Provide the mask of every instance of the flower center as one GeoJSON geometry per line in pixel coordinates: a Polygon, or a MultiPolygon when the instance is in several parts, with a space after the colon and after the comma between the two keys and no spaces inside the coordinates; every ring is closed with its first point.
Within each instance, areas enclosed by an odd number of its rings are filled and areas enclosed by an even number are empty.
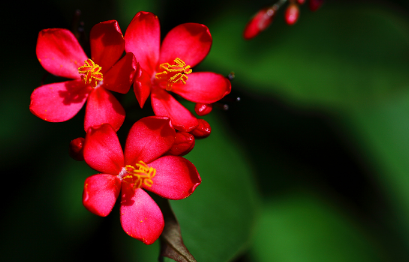
{"type": "Polygon", "coordinates": [[[172,84],[180,82],[182,82],[184,85],[188,79],[187,75],[191,73],[193,71],[191,70],[190,65],[186,65],[184,61],[183,62],[180,58],[176,58],[173,65],[166,63],[160,64],[160,68],[164,70],[163,71],[158,73],[156,73],[155,78],[160,80],[164,80],[167,81],[166,91],[171,91],[172,88],[172,84]]]}
{"type": "Polygon", "coordinates": [[[95,88],[98,84],[98,82],[103,80],[103,74],[99,71],[101,71],[101,67],[97,64],[94,63],[91,59],[87,59],[84,64],[84,65],[78,68],[78,71],[80,75],[81,73],[81,77],[85,83],[85,84],[89,84],[93,87],[95,88]]]}
{"type": "Polygon", "coordinates": [[[144,185],[150,187],[154,184],[153,183],[152,179],[156,174],[156,169],[147,166],[147,164],[142,161],[139,161],[139,162],[135,164],[135,167],[131,165],[126,165],[122,170],[118,177],[124,181],[131,184],[135,184],[133,185],[133,189],[140,188],[144,185]]]}

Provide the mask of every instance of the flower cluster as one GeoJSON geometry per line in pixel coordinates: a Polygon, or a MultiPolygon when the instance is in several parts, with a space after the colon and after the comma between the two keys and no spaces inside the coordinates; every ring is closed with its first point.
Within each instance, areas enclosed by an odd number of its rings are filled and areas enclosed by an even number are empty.
{"type": "Polygon", "coordinates": [[[224,76],[211,72],[195,72],[194,67],[204,59],[210,50],[212,38],[208,28],[202,24],[186,23],[173,28],[161,43],[159,19],[153,14],[148,12],[139,12],[134,17],[123,36],[117,22],[113,20],[99,23],[93,27],[90,33],[91,57],[86,55],[73,33],[65,29],[45,29],[39,33],[36,50],[37,57],[43,68],[54,75],[72,80],[43,85],[34,90],[31,96],[30,110],[35,115],[44,120],[51,122],[60,122],[68,120],[75,116],[87,101],[84,122],[85,138],[77,138],[70,143],[70,155],[77,160],[83,160],[99,173],[87,178],[84,183],[83,204],[90,212],[103,217],[110,213],[118,197],[120,197],[120,218],[122,227],[127,234],[147,244],[155,242],[162,232],[164,225],[164,219],[159,207],[145,191],[149,191],[167,199],[178,200],[190,196],[202,181],[194,165],[182,156],[194,148],[196,138],[204,138],[212,132],[209,123],[196,117],[172,96],[171,92],[189,101],[196,103],[195,111],[200,116],[210,113],[213,104],[231,92],[231,82],[224,76]],[[111,92],[126,94],[133,84],[136,101],[142,109],[150,95],[154,116],[148,116],[134,123],[128,134],[124,152],[116,133],[121,127],[125,119],[125,109],[111,92]]]}
{"type": "MultiPolygon", "coordinates": [[[[255,37],[262,31],[268,28],[271,23],[277,12],[288,0],[280,0],[271,6],[260,10],[253,16],[247,24],[245,28],[243,33],[243,37],[247,40],[251,39],[255,37]]],[[[292,25],[296,23],[299,17],[299,5],[305,4],[306,0],[289,0],[289,4],[288,4],[284,15],[286,23],[289,25],[292,25]]],[[[315,11],[322,5],[324,0],[309,0],[309,7],[311,11],[315,11]]]]}

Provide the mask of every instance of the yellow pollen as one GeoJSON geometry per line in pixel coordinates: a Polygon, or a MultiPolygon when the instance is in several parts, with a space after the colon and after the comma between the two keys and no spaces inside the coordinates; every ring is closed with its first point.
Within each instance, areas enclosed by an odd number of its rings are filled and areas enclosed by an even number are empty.
{"type": "Polygon", "coordinates": [[[188,79],[187,75],[191,73],[193,71],[190,67],[190,65],[186,65],[186,63],[179,58],[174,59],[175,64],[173,65],[172,65],[168,63],[164,63],[160,65],[160,68],[164,70],[164,71],[157,73],[155,76],[156,79],[162,79],[167,81],[166,91],[170,91],[172,88],[172,84],[176,83],[181,81],[184,85],[188,79]]]}
{"type": "Polygon", "coordinates": [[[103,79],[103,74],[99,71],[101,71],[101,67],[97,64],[94,63],[91,59],[87,59],[84,63],[84,65],[78,68],[78,71],[80,75],[81,73],[81,77],[85,83],[85,84],[89,84],[93,87],[95,87],[98,85],[98,81],[102,81],[103,79]]]}
{"type": "Polygon", "coordinates": [[[143,161],[139,161],[139,162],[135,164],[135,167],[131,165],[126,165],[125,168],[127,175],[126,175],[122,177],[123,181],[129,182],[130,183],[134,183],[133,189],[139,188],[143,185],[150,187],[154,184],[153,183],[152,179],[156,174],[156,169],[147,166],[143,161]]]}

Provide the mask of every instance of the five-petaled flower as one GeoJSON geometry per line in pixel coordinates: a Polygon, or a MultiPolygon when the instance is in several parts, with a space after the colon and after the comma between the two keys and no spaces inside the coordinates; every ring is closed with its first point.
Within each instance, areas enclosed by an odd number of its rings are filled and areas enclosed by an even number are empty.
{"type": "Polygon", "coordinates": [[[91,59],[88,58],[72,33],[65,29],[45,29],[39,33],[36,50],[38,59],[43,67],[49,72],[57,76],[74,79],[69,81],[44,85],[34,90],[31,96],[30,110],[35,115],[47,121],[54,122],[60,122],[68,120],[78,113],[87,99],[84,127],[85,131],[92,126],[108,123],[117,131],[125,119],[125,111],[119,102],[108,90],[124,93],[128,92],[138,69],[138,65],[133,55],[129,52],[122,58],[125,43],[117,21],[112,20],[97,24],[92,29],[90,34],[91,54],[91,59]]]}
{"type": "Polygon", "coordinates": [[[190,132],[199,124],[196,117],[166,91],[171,91],[190,101],[197,103],[210,104],[221,99],[231,91],[230,81],[222,75],[211,72],[192,72],[192,68],[204,59],[210,50],[212,40],[209,30],[205,25],[193,23],[182,24],[172,29],[164,39],[161,46],[160,41],[160,27],[158,18],[154,14],[147,12],[140,12],[135,15],[125,33],[125,51],[133,53],[140,64],[141,69],[135,79],[134,88],[135,94],[140,105],[142,108],[150,93],[152,105],[155,115],[169,117],[173,126],[180,131],[190,132]]]}
{"type": "Polygon", "coordinates": [[[175,200],[183,199],[189,196],[202,181],[195,167],[192,163],[180,156],[163,156],[173,145],[176,133],[167,117],[152,117],[143,118],[134,124],[128,135],[124,155],[117,136],[113,128],[107,124],[89,129],[86,136],[84,150],[84,159],[89,166],[102,173],[94,175],[86,179],[84,186],[83,203],[86,208],[93,213],[102,216],[107,216],[111,211],[121,190],[121,197],[120,218],[123,229],[128,235],[142,241],[146,244],[152,244],[160,235],[164,226],[163,216],[158,206],[144,190],[153,192],[164,198],[175,200]]]}

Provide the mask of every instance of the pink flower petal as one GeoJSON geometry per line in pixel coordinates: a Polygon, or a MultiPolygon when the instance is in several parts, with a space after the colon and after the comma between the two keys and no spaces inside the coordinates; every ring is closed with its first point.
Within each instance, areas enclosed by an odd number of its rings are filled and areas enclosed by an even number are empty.
{"type": "Polygon", "coordinates": [[[192,73],[188,75],[188,79],[185,84],[181,83],[177,83],[172,85],[172,92],[176,93],[180,95],[184,98],[190,101],[198,103],[204,103],[208,104],[213,103],[219,100],[231,92],[231,85],[229,80],[225,77],[219,74],[211,72],[200,72],[196,73],[192,73]]]}
{"type": "Polygon", "coordinates": [[[49,84],[41,86],[34,90],[31,96],[30,111],[35,115],[44,120],[51,122],[62,122],[70,119],[75,116],[82,107],[91,91],[90,87],[85,85],[81,80],[74,80],[76,81],[71,81],[49,84]]]}
{"type": "Polygon", "coordinates": [[[158,158],[170,149],[174,142],[176,131],[171,127],[169,118],[157,117],[153,116],[143,118],[136,122],[132,127],[127,138],[125,150],[125,165],[133,165],[141,160],[148,163],[158,158]]]}
{"type": "Polygon", "coordinates": [[[122,55],[124,51],[125,41],[124,41],[122,33],[118,24],[116,20],[110,20],[95,25],[91,30],[90,36],[91,54],[91,59],[102,68],[101,71],[103,74],[109,70],[118,60],[122,55]]]}
{"type": "Polygon", "coordinates": [[[120,213],[121,224],[125,232],[132,237],[137,239],[148,245],[152,244],[158,239],[164,228],[164,221],[162,213],[159,207],[153,200],[144,190],[139,188],[134,191],[131,185],[127,183],[122,183],[122,193],[120,213]]]}
{"type": "Polygon", "coordinates": [[[145,70],[151,76],[156,68],[159,57],[160,43],[160,26],[158,18],[154,14],[147,12],[138,12],[132,20],[127,29],[125,33],[125,48],[126,52],[132,52],[135,56],[136,60],[140,63],[141,68],[145,70]]]}
{"type": "Polygon", "coordinates": [[[155,193],[164,198],[175,200],[183,199],[191,195],[201,182],[200,176],[193,164],[185,158],[177,156],[164,156],[150,163],[149,166],[156,169],[156,175],[152,178],[153,185],[150,187],[144,185],[144,189],[148,190],[155,193]]]}
{"type": "Polygon", "coordinates": [[[111,211],[119,195],[121,187],[121,182],[119,178],[110,174],[99,174],[87,178],[84,183],[83,200],[83,204],[86,208],[86,209],[95,214],[104,217],[108,215],[111,211]]]}
{"type": "Polygon", "coordinates": [[[139,67],[132,53],[127,53],[124,57],[115,64],[104,76],[103,87],[109,90],[125,94],[129,91],[130,87],[133,82],[135,74],[139,67]]]}
{"type": "Polygon", "coordinates": [[[195,116],[177,101],[166,91],[160,88],[154,88],[151,95],[152,105],[155,115],[160,116],[166,116],[171,119],[171,123],[176,129],[180,131],[189,132],[195,128],[199,124],[195,116]]]}
{"type": "Polygon", "coordinates": [[[115,97],[109,91],[102,87],[94,88],[89,97],[85,114],[84,129],[88,131],[88,127],[97,126],[107,123],[111,125],[115,131],[119,130],[125,118],[125,110],[115,97]]]}
{"type": "Polygon", "coordinates": [[[166,63],[172,63],[177,58],[179,58],[191,67],[193,67],[202,61],[207,55],[212,44],[212,38],[208,29],[205,25],[193,23],[185,23],[173,28],[166,36],[162,44],[160,55],[159,64],[166,63]]]}
{"type": "Polygon", "coordinates": [[[80,79],[80,75],[78,72],[78,67],[82,66],[87,58],[83,50],[75,37],[69,30],[63,29],[45,29],[40,32],[38,37],[36,49],[37,57],[44,69],[57,76],[74,79],[80,79]]]}
{"type": "Polygon", "coordinates": [[[92,168],[100,172],[114,175],[118,175],[124,166],[124,159],[122,149],[117,136],[114,129],[108,124],[105,124],[97,128],[90,128],[87,132],[83,151],[84,157],[85,162],[92,168]]]}
{"type": "Polygon", "coordinates": [[[147,72],[142,69],[138,72],[140,74],[135,77],[134,88],[134,92],[137,99],[141,108],[143,108],[144,104],[149,96],[151,91],[151,76],[147,72]]]}

